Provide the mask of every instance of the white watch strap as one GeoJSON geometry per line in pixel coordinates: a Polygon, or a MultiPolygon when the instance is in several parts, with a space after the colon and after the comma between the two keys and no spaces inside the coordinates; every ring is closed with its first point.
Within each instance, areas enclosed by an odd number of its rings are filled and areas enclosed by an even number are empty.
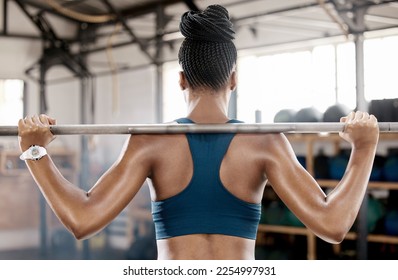
{"type": "Polygon", "coordinates": [[[29,150],[27,150],[23,152],[20,156],[20,160],[26,160],[29,152],[29,150]]]}
{"type": "Polygon", "coordinates": [[[21,160],[38,160],[42,158],[43,156],[47,155],[47,152],[45,148],[37,145],[33,145],[27,150],[22,153],[20,157],[21,160]],[[32,154],[32,152],[36,153],[37,154],[32,154]]]}

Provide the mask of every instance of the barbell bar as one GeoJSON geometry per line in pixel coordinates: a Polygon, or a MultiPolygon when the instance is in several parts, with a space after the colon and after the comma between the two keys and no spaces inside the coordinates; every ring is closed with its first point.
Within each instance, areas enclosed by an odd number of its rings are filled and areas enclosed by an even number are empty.
{"type": "MultiPolygon", "coordinates": [[[[279,123],[257,124],[238,123],[224,124],[98,124],[76,125],[54,125],[50,126],[51,132],[55,135],[78,135],[123,134],[174,134],[197,133],[244,133],[248,134],[271,133],[335,133],[343,131],[345,124],[336,122],[325,123],[279,123]]],[[[398,122],[378,122],[379,132],[398,132],[398,122]]],[[[0,136],[18,136],[18,126],[0,126],[0,136]]]]}

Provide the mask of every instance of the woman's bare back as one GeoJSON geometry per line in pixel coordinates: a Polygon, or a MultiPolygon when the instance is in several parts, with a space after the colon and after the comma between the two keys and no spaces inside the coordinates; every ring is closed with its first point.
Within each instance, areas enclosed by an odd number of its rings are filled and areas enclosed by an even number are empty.
{"type": "MultiPolygon", "coordinates": [[[[264,136],[246,135],[236,135],[232,141],[223,159],[220,171],[221,182],[228,191],[241,200],[251,203],[261,203],[262,196],[266,180],[264,173],[264,159],[259,151],[260,147],[264,141],[264,136]]],[[[185,135],[146,136],[153,149],[154,167],[150,176],[151,197],[153,201],[163,200],[175,196],[184,190],[190,182],[193,172],[193,163],[189,146],[185,135]]],[[[254,259],[254,252],[255,240],[232,236],[217,234],[193,234],[157,240],[160,259],[254,259]]]]}

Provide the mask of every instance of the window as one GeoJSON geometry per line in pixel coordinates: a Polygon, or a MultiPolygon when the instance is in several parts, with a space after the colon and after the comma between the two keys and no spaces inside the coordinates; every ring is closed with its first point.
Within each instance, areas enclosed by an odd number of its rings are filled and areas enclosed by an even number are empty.
{"type": "Polygon", "coordinates": [[[163,95],[163,119],[166,123],[174,120],[178,118],[186,116],[186,106],[183,94],[180,88],[179,83],[179,71],[181,71],[178,62],[169,62],[164,64],[164,72],[163,95]]]}
{"type": "Polygon", "coordinates": [[[23,117],[24,109],[23,103],[24,82],[23,80],[13,79],[9,79],[1,80],[0,78],[0,125],[17,125],[19,119],[23,117]]]}
{"type": "MultiPolygon", "coordinates": [[[[322,113],[330,106],[340,103],[354,110],[356,106],[356,79],[355,46],[353,42],[345,43],[323,45],[298,51],[287,52],[260,56],[256,55],[242,56],[238,58],[237,118],[247,122],[255,122],[255,112],[259,109],[262,113],[262,122],[272,122],[277,112],[283,109],[290,109],[297,110],[307,107],[313,107],[322,113]]],[[[398,35],[372,39],[366,39],[364,43],[365,87],[365,97],[368,102],[374,99],[398,98],[398,80],[394,77],[398,71],[398,35]]],[[[183,95],[178,85],[178,72],[180,68],[177,62],[165,63],[164,104],[164,121],[170,121],[186,114],[186,108],[183,95]]]]}
{"type": "MultiPolygon", "coordinates": [[[[307,107],[314,107],[321,112],[325,111],[328,107],[336,103],[337,99],[341,99],[345,101],[348,98],[343,98],[336,93],[337,86],[336,69],[336,52],[335,47],[331,45],[316,47],[310,50],[255,57],[247,57],[239,60],[238,109],[238,118],[248,122],[254,122],[256,109],[262,111],[262,122],[273,122],[273,119],[277,112],[283,109],[290,109],[297,110],[307,107]]],[[[355,97],[355,87],[353,92],[346,93],[355,97]]],[[[347,91],[352,89],[347,85],[347,91]]],[[[340,82],[344,85],[344,79],[340,82]]],[[[343,67],[347,67],[344,63],[343,67]]]]}
{"type": "Polygon", "coordinates": [[[384,37],[386,38],[368,39],[364,41],[364,52],[365,60],[364,58],[365,84],[365,97],[368,102],[375,99],[381,99],[398,98],[398,84],[396,76],[398,72],[398,36],[384,37]]]}
{"type": "Polygon", "coordinates": [[[343,104],[352,109],[356,108],[356,72],[355,51],[355,47],[354,43],[350,42],[337,45],[336,50],[337,59],[336,60],[336,77],[337,83],[336,94],[336,102],[343,104]]]}

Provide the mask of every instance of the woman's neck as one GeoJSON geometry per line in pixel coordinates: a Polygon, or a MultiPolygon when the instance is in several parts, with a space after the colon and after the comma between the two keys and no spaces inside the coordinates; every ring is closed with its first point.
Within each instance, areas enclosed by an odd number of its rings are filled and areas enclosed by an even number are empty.
{"type": "Polygon", "coordinates": [[[209,93],[205,92],[189,92],[186,97],[188,108],[188,113],[187,117],[197,123],[226,123],[229,119],[227,115],[228,113],[228,108],[229,96],[231,95],[226,92],[209,93]]]}

